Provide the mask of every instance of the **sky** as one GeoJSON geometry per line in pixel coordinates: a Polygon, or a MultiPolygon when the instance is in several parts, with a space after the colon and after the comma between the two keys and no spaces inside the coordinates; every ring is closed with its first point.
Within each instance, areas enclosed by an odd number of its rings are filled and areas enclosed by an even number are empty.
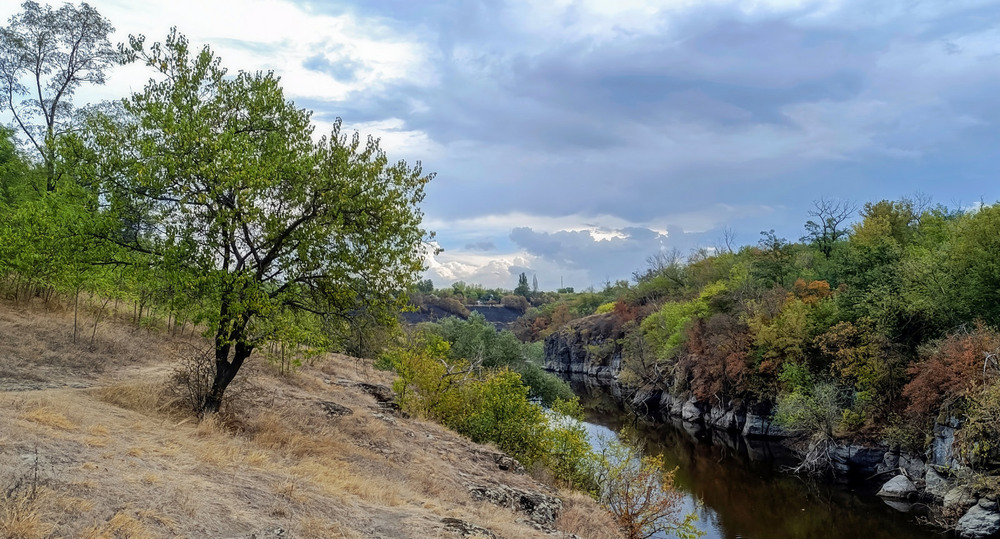
{"type": "MultiPolygon", "coordinates": [[[[229,70],[271,70],[280,75],[287,97],[311,111],[321,133],[339,116],[347,128],[378,137],[391,160],[421,161],[424,171],[435,173],[422,208],[441,253],[428,258],[426,275],[439,288],[458,281],[513,289],[521,272],[537,278],[541,289],[601,287],[643,269],[650,254],[677,249],[684,254],[721,245],[727,229],[739,244],[755,244],[765,229],[798,241],[813,202],[821,198],[859,203],[920,195],[954,209],[1000,200],[1000,3],[993,1],[603,0],[418,0],[173,0],[169,1],[95,0],[89,3],[115,24],[114,44],[136,33],[161,42],[172,25],[196,44],[209,44],[229,70]]],[[[139,65],[115,69],[105,86],[80,89],[75,104],[123,97],[141,89],[151,74],[139,65]]],[[[0,7],[0,20],[6,20],[19,8],[12,1],[0,7]]]]}

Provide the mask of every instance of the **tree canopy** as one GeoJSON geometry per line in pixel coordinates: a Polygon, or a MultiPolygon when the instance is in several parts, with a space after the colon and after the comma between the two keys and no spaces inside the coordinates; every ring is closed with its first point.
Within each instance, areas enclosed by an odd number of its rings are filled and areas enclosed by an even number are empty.
{"type": "Polygon", "coordinates": [[[135,255],[200,307],[199,317],[209,322],[214,334],[216,375],[203,407],[207,411],[218,410],[225,390],[252,351],[266,341],[292,339],[323,345],[329,326],[378,314],[402,300],[397,292],[416,280],[421,267],[425,234],[418,205],[430,176],[404,162],[390,163],[375,139],[343,134],[339,120],[330,135],[313,140],[309,113],[287,100],[273,73],[228,73],[208,47],[193,52],[187,39],[173,30],[164,42],[147,46],[143,37],[132,37],[128,47],[121,47],[127,61],[139,61],[156,70],[158,76],[122,104],[121,115],[97,114],[91,117],[85,143],[92,151],[94,183],[100,184],[107,218],[96,234],[103,243],[116,247],[120,262],[135,255]]]}
{"type": "Polygon", "coordinates": [[[22,11],[11,17],[7,26],[0,29],[0,97],[4,101],[3,106],[11,112],[14,120],[42,159],[46,167],[49,191],[54,189],[56,153],[55,138],[72,112],[70,101],[76,90],[84,83],[104,84],[106,71],[119,59],[108,38],[114,30],[110,22],[88,4],[82,3],[79,7],[66,3],[57,9],[31,1],[22,3],[22,11]]]}

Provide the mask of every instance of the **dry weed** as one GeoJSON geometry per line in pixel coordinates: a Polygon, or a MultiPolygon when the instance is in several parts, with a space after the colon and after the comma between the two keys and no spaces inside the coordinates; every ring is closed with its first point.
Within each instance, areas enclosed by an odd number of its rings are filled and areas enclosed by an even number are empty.
{"type": "Polygon", "coordinates": [[[168,406],[169,402],[165,402],[165,384],[161,381],[148,381],[135,383],[121,383],[99,388],[94,391],[98,399],[113,405],[147,415],[151,415],[168,406]]]}
{"type": "Polygon", "coordinates": [[[73,430],[78,427],[61,413],[45,406],[29,411],[24,414],[24,418],[30,421],[43,425],[63,430],[73,430]]]}
{"type": "Polygon", "coordinates": [[[153,539],[158,536],[144,526],[140,521],[124,512],[118,512],[109,520],[102,525],[95,525],[83,532],[83,539],[118,539],[122,538],[135,539],[153,539]]]}
{"type": "Polygon", "coordinates": [[[53,506],[62,514],[74,515],[80,515],[92,511],[95,506],[94,502],[86,499],[72,496],[56,496],[52,501],[53,506]]]}
{"type": "Polygon", "coordinates": [[[49,536],[54,531],[54,526],[45,522],[40,505],[40,497],[25,489],[15,488],[12,492],[4,493],[0,500],[0,537],[7,539],[41,539],[49,536]]]}
{"type": "Polygon", "coordinates": [[[563,509],[560,513],[556,522],[557,528],[570,534],[574,534],[583,539],[619,539],[623,537],[610,514],[605,510],[596,508],[593,500],[585,494],[578,492],[564,492],[560,493],[563,501],[563,509]]]}

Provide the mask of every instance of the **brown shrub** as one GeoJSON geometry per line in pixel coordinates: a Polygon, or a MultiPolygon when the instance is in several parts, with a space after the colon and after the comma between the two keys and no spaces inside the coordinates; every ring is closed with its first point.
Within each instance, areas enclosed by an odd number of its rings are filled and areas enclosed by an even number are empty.
{"type": "Polygon", "coordinates": [[[921,351],[921,361],[909,367],[908,372],[914,378],[903,388],[903,396],[909,401],[907,412],[923,416],[936,414],[942,405],[949,404],[982,385],[984,362],[988,354],[995,354],[1000,348],[1000,334],[978,322],[972,331],[954,333],[921,351]]]}

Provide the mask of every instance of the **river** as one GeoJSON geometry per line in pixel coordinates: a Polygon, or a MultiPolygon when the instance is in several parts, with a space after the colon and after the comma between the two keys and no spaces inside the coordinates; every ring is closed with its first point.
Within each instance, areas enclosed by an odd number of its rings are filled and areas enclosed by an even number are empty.
{"type": "Polygon", "coordinates": [[[654,423],[626,411],[602,388],[577,382],[573,386],[586,410],[586,426],[593,440],[614,435],[625,426],[646,445],[646,452],[662,454],[668,470],[676,467],[675,485],[685,493],[686,509],[698,512],[698,529],[705,532],[705,539],[795,539],[860,538],[866,539],[913,538],[943,538],[939,529],[917,524],[917,514],[898,512],[874,495],[870,486],[843,484],[836,485],[795,476],[783,471],[793,458],[779,445],[744,440],[742,436],[731,436],[708,430],[699,430],[690,425],[654,423]]]}

